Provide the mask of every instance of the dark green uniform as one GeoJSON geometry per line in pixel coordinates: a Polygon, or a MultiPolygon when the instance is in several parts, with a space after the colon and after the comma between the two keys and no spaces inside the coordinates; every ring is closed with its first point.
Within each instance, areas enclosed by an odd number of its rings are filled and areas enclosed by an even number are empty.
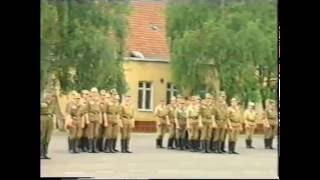
{"type": "Polygon", "coordinates": [[[53,116],[55,115],[56,105],[55,107],[55,102],[51,101],[46,101],[41,103],[41,115],[40,113],[41,126],[40,133],[41,131],[40,148],[41,152],[40,157],[42,159],[51,159],[47,156],[48,152],[48,148],[54,128],[53,116]]]}

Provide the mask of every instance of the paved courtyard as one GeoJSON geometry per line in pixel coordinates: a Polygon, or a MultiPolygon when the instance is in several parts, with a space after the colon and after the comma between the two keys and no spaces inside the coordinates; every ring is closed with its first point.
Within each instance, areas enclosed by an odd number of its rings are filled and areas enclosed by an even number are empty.
{"type": "MultiPolygon", "coordinates": [[[[131,150],[135,153],[130,154],[124,153],[116,153],[112,154],[100,153],[91,154],[93,153],[70,154],[67,150],[67,143],[66,134],[61,132],[55,132],[50,146],[49,155],[52,159],[50,160],[41,160],[41,177],[78,177],[115,178],[172,178],[270,178],[274,179],[278,177],[277,173],[278,165],[278,154],[277,150],[265,150],[263,147],[263,136],[259,135],[254,137],[254,145],[257,149],[245,149],[244,137],[241,137],[237,146],[237,150],[241,155],[217,154],[205,154],[188,152],[184,152],[176,150],[158,149],[155,148],[155,134],[133,134],[131,150]]],[[[117,149],[120,149],[118,140],[117,149]]]]}

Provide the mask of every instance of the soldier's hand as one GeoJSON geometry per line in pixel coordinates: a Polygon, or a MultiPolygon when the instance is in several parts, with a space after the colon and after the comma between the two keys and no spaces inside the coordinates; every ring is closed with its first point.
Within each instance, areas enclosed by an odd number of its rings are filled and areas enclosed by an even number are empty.
{"type": "Polygon", "coordinates": [[[243,131],[243,127],[241,125],[239,128],[239,131],[243,131]]]}
{"type": "Polygon", "coordinates": [[[180,129],[180,126],[178,125],[175,127],[178,129],[180,129]]]}
{"type": "Polygon", "coordinates": [[[82,130],[85,126],[83,123],[81,126],[82,130]]]}
{"type": "Polygon", "coordinates": [[[104,127],[108,127],[108,123],[104,123],[104,127]]]}

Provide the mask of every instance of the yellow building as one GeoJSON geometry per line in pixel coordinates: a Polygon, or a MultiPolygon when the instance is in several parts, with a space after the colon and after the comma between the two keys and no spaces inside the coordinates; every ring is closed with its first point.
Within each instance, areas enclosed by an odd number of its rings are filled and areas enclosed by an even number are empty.
{"type": "Polygon", "coordinates": [[[161,100],[165,100],[168,102],[172,95],[177,93],[171,82],[171,76],[168,44],[166,39],[164,9],[165,11],[165,2],[154,2],[132,1],[132,12],[128,20],[129,24],[128,28],[129,32],[127,42],[128,57],[125,58],[124,67],[124,71],[127,83],[129,88],[127,94],[131,96],[136,108],[136,130],[146,132],[155,132],[155,119],[153,115],[153,111],[155,107],[161,100]]]}

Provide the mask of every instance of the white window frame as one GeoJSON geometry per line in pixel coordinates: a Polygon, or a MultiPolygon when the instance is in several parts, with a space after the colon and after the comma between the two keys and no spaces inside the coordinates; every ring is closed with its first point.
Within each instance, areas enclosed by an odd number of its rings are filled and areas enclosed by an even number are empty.
{"type": "Polygon", "coordinates": [[[170,88],[167,88],[167,93],[169,90],[170,94],[170,98],[168,99],[170,99],[174,96],[174,92],[177,92],[178,94],[178,90],[175,88],[173,87],[175,87],[173,83],[169,82],[168,81],[167,85],[170,84],[170,88]]]}
{"type": "MultiPolygon", "coordinates": [[[[153,83],[150,81],[139,81],[138,84],[138,94],[141,89],[142,91],[142,108],[139,108],[139,103],[138,106],[138,111],[145,112],[153,112],[153,83]],[[145,100],[146,102],[146,91],[149,90],[150,90],[150,109],[146,109],[145,107],[146,105],[145,100]],[[146,83],[150,83],[150,88],[148,88],[146,87],[146,83]],[[143,87],[139,87],[139,83],[143,83],[142,84],[143,87]]],[[[138,97],[138,103],[139,101],[139,95],[138,97]]]]}

